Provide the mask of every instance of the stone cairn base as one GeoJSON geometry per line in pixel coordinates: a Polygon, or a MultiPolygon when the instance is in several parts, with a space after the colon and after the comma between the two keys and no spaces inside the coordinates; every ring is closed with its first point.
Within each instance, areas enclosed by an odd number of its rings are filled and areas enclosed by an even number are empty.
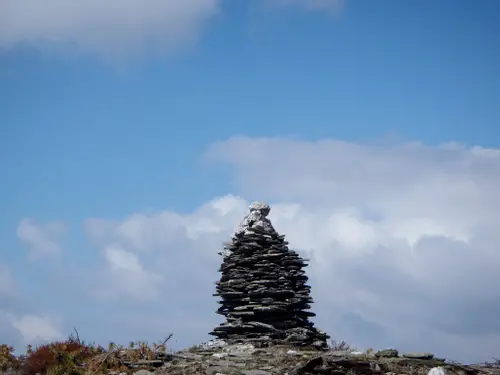
{"type": "Polygon", "coordinates": [[[303,269],[307,264],[295,251],[289,250],[284,235],[278,235],[267,216],[271,210],[267,204],[255,202],[250,205],[250,213],[244,220],[232,238],[232,242],[224,246],[224,251],[220,253],[224,258],[220,271],[222,275],[220,281],[216,282],[216,295],[222,298],[217,313],[226,316],[227,321],[214,329],[210,334],[230,344],[234,343],[247,342],[258,346],[281,345],[291,345],[300,347],[309,346],[319,349],[327,349],[328,334],[316,329],[309,318],[316,315],[308,310],[313,301],[310,295],[310,286],[306,284],[308,279],[303,269]]]}

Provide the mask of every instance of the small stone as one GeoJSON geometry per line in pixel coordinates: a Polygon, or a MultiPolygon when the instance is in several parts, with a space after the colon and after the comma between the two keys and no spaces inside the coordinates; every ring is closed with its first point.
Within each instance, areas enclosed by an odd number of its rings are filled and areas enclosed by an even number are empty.
{"type": "Polygon", "coordinates": [[[398,351],[395,349],[386,349],[376,352],[375,355],[376,357],[393,358],[398,357],[399,355],[398,351]]]}
{"type": "Polygon", "coordinates": [[[306,363],[298,365],[293,372],[296,373],[300,374],[305,373],[311,373],[319,366],[323,366],[325,363],[325,359],[320,356],[319,356],[309,359],[306,363]]]}
{"type": "Polygon", "coordinates": [[[370,362],[370,367],[373,372],[381,372],[381,369],[379,364],[377,363],[370,362]]]}
{"type": "Polygon", "coordinates": [[[214,353],[211,355],[215,358],[220,359],[227,357],[229,355],[226,353],[214,353]]]}
{"type": "Polygon", "coordinates": [[[232,355],[245,354],[251,354],[256,351],[255,350],[255,346],[251,344],[237,344],[239,345],[235,345],[224,348],[223,351],[232,355]]]}
{"type": "Polygon", "coordinates": [[[434,354],[425,352],[411,352],[409,353],[403,354],[403,357],[407,358],[416,359],[428,360],[434,358],[434,354]]]}
{"type": "Polygon", "coordinates": [[[349,351],[341,350],[336,350],[334,351],[330,351],[329,354],[330,355],[333,357],[347,357],[350,353],[349,351]]]}
{"type": "Polygon", "coordinates": [[[267,216],[268,215],[270,211],[270,207],[268,204],[261,202],[252,202],[249,206],[249,208],[250,212],[259,211],[263,216],[267,216]]]}
{"type": "Polygon", "coordinates": [[[293,350],[288,350],[286,353],[287,355],[294,356],[298,355],[297,351],[293,350]]]}
{"type": "Polygon", "coordinates": [[[226,375],[226,374],[231,372],[231,369],[227,368],[228,367],[215,366],[214,367],[210,367],[205,370],[205,374],[208,375],[226,375]]]}
{"type": "Polygon", "coordinates": [[[428,375],[446,375],[446,370],[442,367],[433,367],[435,368],[431,368],[428,372],[428,375]]]}
{"type": "Polygon", "coordinates": [[[134,375],[154,375],[154,373],[147,370],[138,370],[140,371],[134,372],[134,375]]]}
{"type": "Polygon", "coordinates": [[[270,372],[262,370],[244,370],[239,373],[242,375],[272,375],[270,372]]]}

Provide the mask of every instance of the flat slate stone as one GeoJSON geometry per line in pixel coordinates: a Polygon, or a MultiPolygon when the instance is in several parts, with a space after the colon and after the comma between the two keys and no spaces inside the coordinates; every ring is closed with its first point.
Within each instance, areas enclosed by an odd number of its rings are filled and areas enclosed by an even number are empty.
{"type": "Polygon", "coordinates": [[[422,359],[427,360],[432,359],[434,358],[434,354],[426,352],[411,352],[409,353],[403,354],[403,357],[407,358],[418,359],[422,359]]]}
{"type": "Polygon", "coordinates": [[[395,358],[399,356],[399,354],[397,350],[395,349],[384,349],[375,353],[375,356],[378,357],[391,358],[395,358]]]}

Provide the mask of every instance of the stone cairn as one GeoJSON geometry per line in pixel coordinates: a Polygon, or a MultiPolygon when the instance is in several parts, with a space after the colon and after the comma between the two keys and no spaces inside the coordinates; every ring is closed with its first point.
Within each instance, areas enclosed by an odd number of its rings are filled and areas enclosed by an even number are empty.
{"type": "Polygon", "coordinates": [[[214,329],[210,334],[230,344],[246,342],[259,346],[280,345],[307,346],[319,349],[328,349],[326,340],[330,337],[324,332],[317,330],[309,319],[314,313],[307,311],[313,301],[310,295],[310,286],[306,284],[308,279],[303,269],[308,264],[294,251],[289,249],[283,235],[278,235],[267,216],[271,210],[268,204],[255,202],[249,206],[250,212],[239,226],[230,243],[224,245],[224,250],[218,254],[224,257],[220,271],[222,275],[220,281],[216,282],[216,295],[223,299],[218,303],[222,305],[216,312],[225,316],[227,321],[214,329]]]}

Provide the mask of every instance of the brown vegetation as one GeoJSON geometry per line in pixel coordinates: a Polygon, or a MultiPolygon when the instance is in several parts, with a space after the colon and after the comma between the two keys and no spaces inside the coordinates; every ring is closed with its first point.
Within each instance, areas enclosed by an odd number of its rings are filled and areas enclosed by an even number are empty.
{"type": "Polygon", "coordinates": [[[163,343],[150,345],[146,342],[130,342],[128,349],[110,342],[107,349],[95,344],[87,344],[79,338],[77,332],[76,336],[70,335],[68,339],[40,345],[35,348],[28,346],[25,355],[14,356],[14,348],[4,344],[0,346],[0,373],[9,371],[25,375],[81,375],[91,373],[108,373],[110,370],[128,372],[130,363],[142,361],[146,363],[151,362],[166,355],[166,339],[163,343]]]}

